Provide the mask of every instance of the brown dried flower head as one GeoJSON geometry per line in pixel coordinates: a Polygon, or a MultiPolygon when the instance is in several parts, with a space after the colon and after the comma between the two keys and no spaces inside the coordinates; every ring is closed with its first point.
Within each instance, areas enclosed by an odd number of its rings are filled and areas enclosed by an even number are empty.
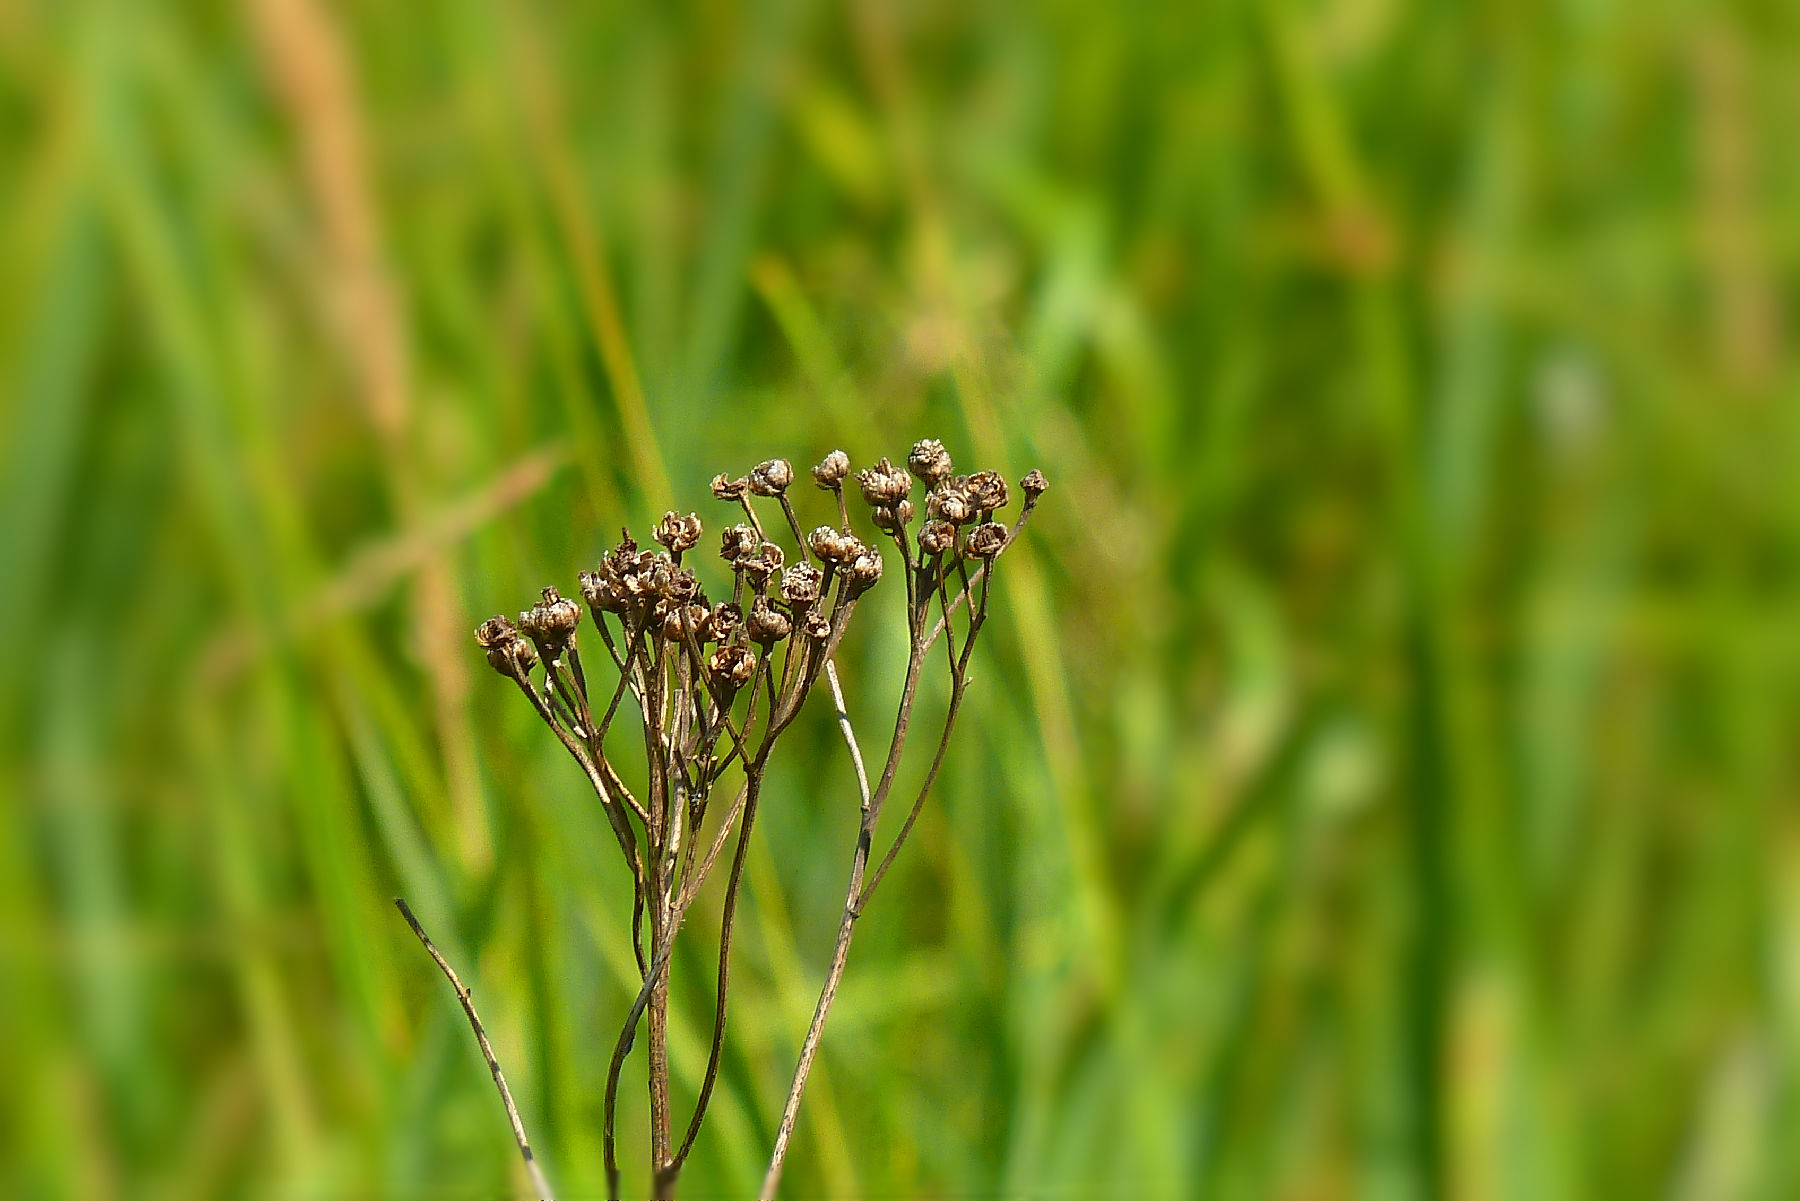
{"type": "Polygon", "coordinates": [[[728,642],[743,623],[743,614],[740,605],[730,602],[721,602],[713,607],[710,618],[710,633],[715,640],[721,643],[728,642]]]}
{"type": "Polygon", "coordinates": [[[921,550],[931,554],[941,554],[955,545],[955,527],[945,520],[930,520],[922,527],[919,535],[921,550]]]}
{"type": "Polygon", "coordinates": [[[972,507],[982,514],[989,514],[1006,506],[1009,498],[1006,481],[998,471],[984,470],[970,474],[962,489],[972,507]]]}
{"type": "Polygon", "coordinates": [[[706,640],[710,609],[703,604],[693,603],[684,605],[673,601],[666,601],[660,606],[663,636],[673,642],[684,643],[690,633],[699,641],[706,640]]]}
{"type": "Polygon", "coordinates": [[[922,439],[914,444],[908,457],[908,465],[914,475],[925,481],[928,487],[935,486],[951,475],[953,468],[951,457],[941,441],[934,439],[922,439]]]}
{"type": "Polygon", "coordinates": [[[747,524],[739,523],[727,527],[722,531],[720,555],[726,562],[735,563],[755,552],[761,540],[755,530],[747,524]]]}
{"type": "Polygon", "coordinates": [[[988,522],[977,526],[969,532],[965,545],[965,555],[970,558],[991,559],[999,554],[1007,544],[1008,534],[1005,526],[996,522],[988,522]]]}
{"type": "Polygon", "coordinates": [[[755,652],[748,647],[737,645],[720,646],[709,658],[707,665],[714,687],[728,696],[749,682],[756,670],[757,658],[755,652]]]}
{"type": "Polygon", "coordinates": [[[790,462],[782,457],[761,462],[748,476],[749,491],[760,496],[776,496],[784,493],[793,480],[793,471],[790,462]]]}
{"type": "Polygon", "coordinates": [[[767,598],[759,595],[754,601],[746,626],[751,641],[766,645],[787,637],[791,629],[791,622],[788,616],[771,605],[767,598]]]}
{"type": "Polygon", "coordinates": [[[619,587],[616,574],[604,568],[599,571],[583,571],[577,574],[580,589],[585,601],[596,612],[621,613],[625,606],[625,596],[619,587]]]}
{"type": "Polygon", "coordinates": [[[812,475],[815,482],[821,489],[834,490],[840,487],[850,470],[850,462],[846,453],[840,449],[834,449],[819,464],[812,468],[812,475]]]}
{"type": "Polygon", "coordinates": [[[814,608],[805,612],[800,619],[800,625],[803,632],[814,639],[822,641],[830,636],[831,622],[820,609],[814,608]]]}
{"type": "Polygon", "coordinates": [[[665,514],[655,529],[655,540],[675,556],[698,546],[703,530],[701,520],[693,512],[683,518],[671,510],[665,514]]]}
{"type": "Polygon", "coordinates": [[[819,599],[824,574],[817,568],[803,562],[788,568],[781,577],[780,594],[785,602],[797,609],[808,607],[819,599]]]}
{"type": "Polygon", "coordinates": [[[905,470],[894,466],[885,456],[876,466],[859,472],[857,476],[858,483],[866,502],[875,508],[890,507],[907,497],[912,488],[912,479],[905,470]]]}
{"type": "Polygon", "coordinates": [[[481,623],[474,632],[477,643],[486,653],[487,662],[498,672],[509,677],[529,671],[536,661],[536,655],[531,645],[504,615],[495,615],[481,623]]]}
{"type": "Polygon", "coordinates": [[[866,548],[864,553],[858,555],[846,570],[846,575],[853,589],[858,593],[865,591],[874,586],[882,577],[883,563],[879,553],[866,548]]]}
{"type": "Polygon", "coordinates": [[[778,544],[771,542],[763,542],[754,555],[747,556],[739,560],[739,566],[753,585],[760,589],[770,578],[781,570],[785,561],[785,554],[778,544]]]}
{"type": "Polygon", "coordinates": [[[675,567],[670,563],[662,576],[663,595],[672,600],[681,603],[691,603],[701,597],[701,590],[697,574],[690,568],[675,567]]]}
{"type": "Polygon", "coordinates": [[[862,544],[853,536],[831,526],[821,526],[814,529],[808,539],[809,547],[822,561],[836,565],[842,565],[853,560],[862,549],[862,544]]]}
{"type": "Polygon", "coordinates": [[[727,501],[736,501],[742,499],[748,491],[748,482],[745,478],[731,479],[727,473],[721,472],[714,476],[711,482],[711,490],[716,499],[727,501]]]}
{"type": "Polygon", "coordinates": [[[912,502],[908,499],[903,499],[891,507],[876,508],[872,512],[872,520],[877,527],[885,532],[896,534],[912,522],[916,511],[912,502]]]}
{"type": "Polygon", "coordinates": [[[1041,471],[1034,468],[1021,479],[1020,484],[1021,489],[1029,499],[1034,500],[1048,489],[1048,481],[1041,471]]]}
{"type": "Polygon", "coordinates": [[[529,610],[520,613],[518,627],[535,645],[545,659],[555,659],[575,641],[575,634],[580,622],[581,610],[573,601],[562,598],[553,586],[542,589],[542,600],[529,610]]]}
{"type": "Polygon", "coordinates": [[[965,523],[971,517],[971,507],[965,494],[959,489],[952,486],[945,486],[933,491],[928,498],[927,509],[931,517],[955,526],[965,523]]]}

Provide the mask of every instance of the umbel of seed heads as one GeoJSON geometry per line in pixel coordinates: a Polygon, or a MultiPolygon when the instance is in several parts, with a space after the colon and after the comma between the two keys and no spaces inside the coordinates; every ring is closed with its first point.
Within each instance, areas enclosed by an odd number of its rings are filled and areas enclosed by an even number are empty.
{"type": "Polygon", "coordinates": [[[743,863],[771,750],[821,676],[841,695],[833,656],[860,597],[883,579],[884,553],[853,531],[847,496],[861,494],[875,527],[894,543],[907,600],[910,663],[886,764],[871,788],[842,699],[838,719],[858,769],[863,819],[838,951],[782,1119],[764,1195],[774,1186],[853,923],[909,833],[941,765],[985,616],[993,568],[1047,486],[1037,470],[1018,481],[1026,502],[1010,531],[995,515],[1009,504],[1009,484],[995,471],[959,474],[941,441],[916,442],[901,466],[885,458],[855,473],[845,452],[835,449],[810,470],[813,482],[835,501],[836,519],[804,530],[789,494],[797,475],[788,459],[768,459],[739,477],[722,472],[710,481],[713,497],[738,507],[741,518],[717,531],[716,552],[730,574],[730,595],[708,596],[693,563],[707,536],[699,514],[668,511],[652,528],[653,547],[641,547],[629,532],[578,578],[579,595],[618,677],[609,704],[595,704],[577,645],[583,606],[550,588],[514,621],[497,614],[474,632],[491,667],[514,682],[588,776],[633,876],[632,944],[643,983],[608,1065],[602,1137],[610,1194],[619,1195],[613,1119],[620,1071],[642,1015],[649,1014],[653,1177],[660,1196],[669,1196],[704,1115],[717,1073],[725,1023],[730,936],[743,863]],[[666,1029],[669,956],[692,904],[735,828],[737,843],[721,912],[718,986],[711,1053],[691,1123],[678,1150],[670,1123],[666,1029]],[[949,652],[951,691],[936,754],[906,821],[884,857],[869,863],[875,827],[894,781],[925,656],[941,635],[949,652]],[[638,705],[648,781],[641,799],[612,764],[619,740],[606,742],[615,712],[628,690],[638,705]],[[742,775],[736,798],[716,822],[708,822],[708,799],[733,764],[742,775]]]}

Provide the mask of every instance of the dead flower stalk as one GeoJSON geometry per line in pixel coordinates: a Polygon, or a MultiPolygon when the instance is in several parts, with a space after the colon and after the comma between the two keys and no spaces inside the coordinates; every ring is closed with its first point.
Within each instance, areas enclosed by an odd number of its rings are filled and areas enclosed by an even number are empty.
{"type": "MultiPolygon", "coordinates": [[[[971,658],[987,617],[996,564],[1019,534],[1047,484],[1036,470],[1019,482],[1024,501],[1011,528],[994,519],[1010,502],[1008,483],[995,471],[957,475],[942,443],[923,439],[900,467],[884,459],[852,476],[847,455],[835,450],[811,470],[815,484],[833,495],[836,521],[805,532],[789,493],[796,474],[787,460],[773,458],[738,479],[722,473],[711,482],[715,498],[739,507],[743,519],[721,531],[718,553],[732,572],[729,599],[711,600],[690,562],[704,535],[700,517],[669,512],[654,528],[658,550],[643,549],[628,535],[579,580],[580,595],[613,674],[608,688],[577,650],[584,607],[550,589],[514,622],[498,615],[481,624],[475,636],[492,668],[512,681],[580,769],[607,820],[634,886],[630,929],[641,985],[610,1052],[602,1117],[602,1144],[610,1197],[621,1195],[616,1130],[619,1077],[642,1024],[647,1030],[650,1173],[656,1198],[672,1197],[717,1083],[728,1009],[731,946],[747,851],[773,749],[823,674],[858,781],[860,816],[836,943],[782,1113],[760,1196],[773,1199],[790,1146],[804,1090],[847,960],[855,926],[912,830],[941,767],[966,689],[971,658]],[[889,744],[872,785],[832,660],[861,599],[885,574],[882,539],[893,542],[907,596],[908,657],[889,744]],[[668,1050],[669,963],[688,912],[730,843],[731,851],[719,923],[713,1026],[706,1068],[687,1124],[678,1128],[670,1096],[668,1050]],[[923,782],[885,853],[874,858],[877,831],[909,740],[919,683],[940,639],[950,696],[923,782]],[[637,711],[646,785],[640,797],[614,767],[621,738],[607,739],[627,693],[637,711]],[[852,530],[847,484],[861,494],[879,536],[867,542],[852,530]],[[913,504],[915,479],[926,486],[922,505],[913,504]]],[[[549,1195],[500,1071],[461,982],[409,914],[414,930],[458,993],[507,1107],[519,1147],[541,1197],[549,1195]]]]}

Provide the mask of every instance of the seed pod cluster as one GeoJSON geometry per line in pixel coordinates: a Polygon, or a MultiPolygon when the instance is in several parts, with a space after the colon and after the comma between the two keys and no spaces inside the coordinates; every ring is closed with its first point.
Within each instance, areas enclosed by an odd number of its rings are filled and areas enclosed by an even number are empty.
{"type": "MultiPolygon", "coordinates": [[[[524,693],[592,785],[633,877],[633,949],[645,988],[617,1047],[626,1047],[642,1006],[651,1002],[653,963],[667,963],[666,953],[714,863],[743,858],[719,854],[735,821],[746,840],[756,805],[712,807],[717,827],[706,830],[709,797],[729,769],[742,775],[729,786],[755,796],[773,743],[790,727],[819,679],[836,677],[835,651],[857,612],[896,613],[903,599],[911,674],[919,672],[940,636],[949,650],[954,696],[967,682],[970,657],[986,619],[993,573],[1048,484],[1037,470],[1018,481],[1024,504],[1011,527],[997,518],[1011,500],[1007,481],[991,469],[959,474],[943,442],[924,438],[897,465],[885,457],[857,472],[845,452],[833,449],[810,470],[835,512],[805,534],[790,493],[797,472],[788,458],[767,458],[742,473],[721,472],[710,481],[713,497],[737,510],[718,535],[718,559],[690,554],[702,545],[705,525],[698,514],[669,510],[655,524],[646,548],[627,532],[577,579],[580,604],[550,587],[514,621],[500,614],[480,623],[474,638],[489,664],[524,693]],[[644,754],[641,772],[614,769],[620,734],[609,729],[627,694],[635,701],[644,754]],[[582,603],[606,657],[583,666],[582,603]],[[862,600],[890,571],[899,577],[872,606],[862,600]],[[853,525],[851,495],[859,496],[869,512],[853,525]],[[635,795],[627,779],[648,781],[646,796],[635,795]],[[609,658],[616,673],[610,683],[598,679],[609,658]],[[723,584],[710,597],[703,575],[723,584]]],[[[866,855],[894,772],[862,790],[858,855],[866,855]]],[[[610,1065],[602,1130],[612,1195],[618,1195],[612,1136],[621,1050],[610,1065]]],[[[722,959],[708,1086],[715,1079],[727,997],[722,959]]],[[[917,674],[907,680],[890,756],[903,749],[917,674]]],[[[859,911],[898,849],[898,841],[845,905],[859,911]]],[[[733,873],[718,926],[727,949],[739,878],[733,873]]],[[[667,1067],[652,1045],[652,1074],[667,1067]]]]}

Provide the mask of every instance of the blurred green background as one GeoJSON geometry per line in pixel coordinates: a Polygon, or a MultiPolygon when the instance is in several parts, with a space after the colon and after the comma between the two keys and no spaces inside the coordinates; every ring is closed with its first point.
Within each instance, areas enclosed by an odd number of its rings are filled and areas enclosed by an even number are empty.
{"type": "MultiPolygon", "coordinates": [[[[1767,1198],[1800,1196],[1800,830],[1790,716],[1800,698],[1800,423],[1792,309],[1800,250],[1800,12],[1787,5],[1240,0],[1162,5],[905,2],[644,5],[300,0],[167,4],[8,0],[0,26],[0,631],[0,1195],[24,1198],[474,1198],[524,1194],[502,1113],[452,997],[388,903],[403,891],[472,984],[560,1195],[596,1196],[605,1051],[632,991],[625,874],[574,768],[472,647],[473,624],[589,567],[617,530],[679,503],[720,524],[705,480],[779,453],[805,465],[840,444],[860,463],[936,434],[968,465],[1045,469],[1054,487],[1008,570],[943,786],[859,937],[787,1178],[792,1197],[1767,1198]]],[[[723,1084],[686,1178],[685,1196],[751,1196],[831,941],[855,821],[851,776],[824,706],[815,704],[778,761],[751,862],[723,1084]]],[[[841,660],[870,742],[900,676],[892,621],[864,619],[841,660]]],[[[710,967],[699,946],[676,966],[675,1091],[685,1107],[703,1062],[710,967]]],[[[644,1119],[632,1103],[623,1138],[640,1189],[644,1119]]]]}

